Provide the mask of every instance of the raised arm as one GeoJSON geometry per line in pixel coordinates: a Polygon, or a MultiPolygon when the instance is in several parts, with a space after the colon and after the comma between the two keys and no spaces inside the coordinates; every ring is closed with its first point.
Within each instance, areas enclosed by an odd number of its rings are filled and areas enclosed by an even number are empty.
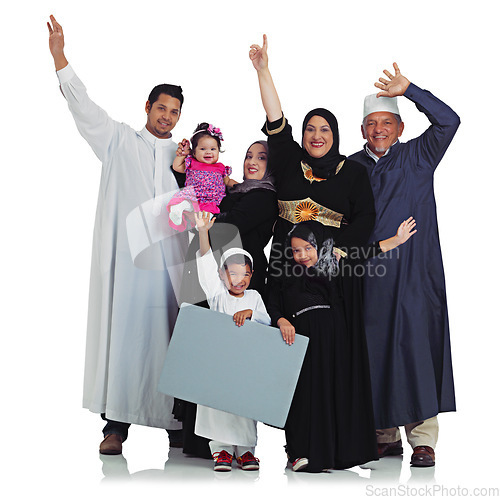
{"type": "Polygon", "coordinates": [[[53,15],[50,15],[50,22],[47,22],[47,26],[49,31],[49,48],[54,60],[56,72],[62,69],[68,65],[68,62],[65,56],[64,51],[64,36],[63,31],[61,26],[55,19],[53,15]]]}
{"type": "Polygon", "coordinates": [[[174,171],[184,174],[186,170],[185,159],[191,153],[189,140],[183,139],[179,144],[178,142],[178,147],[176,151],[176,156],[174,159],[172,167],[174,171]]]}
{"type": "Polygon", "coordinates": [[[210,307],[214,307],[216,297],[226,290],[224,285],[219,277],[218,266],[211,249],[208,231],[213,225],[214,219],[211,219],[212,214],[205,212],[195,212],[196,226],[199,232],[200,249],[196,256],[199,283],[205,294],[210,307]]]}
{"type": "Polygon", "coordinates": [[[394,75],[384,69],[384,73],[388,79],[382,78],[374,85],[382,91],[376,95],[390,97],[404,96],[415,104],[419,111],[425,113],[432,125],[420,136],[406,143],[412,152],[412,156],[418,158],[418,162],[409,162],[410,166],[416,168],[429,168],[433,170],[437,167],[453,138],[460,124],[460,118],[450,107],[428,91],[418,87],[401,74],[398,65],[394,63],[394,75]]]}
{"type": "Polygon", "coordinates": [[[49,34],[49,47],[54,60],[61,91],[65,98],[80,133],[92,148],[97,156],[104,164],[107,158],[112,152],[113,139],[116,133],[131,129],[123,124],[119,124],[110,118],[105,111],[98,106],[89,98],[85,87],[69,64],[64,54],[64,34],[61,26],[51,14],[50,19],[51,23],[47,23],[49,34]]]}
{"type": "Polygon", "coordinates": [[[200,251],[200,255],[203,256],[211,249],[210,244],[208,231],[213,225],[215,221],[210,213],[206,212],[196,212],[195,215],[196,226],[199,232],[200,251]]]}
{"type": "Polygon", "coordinates": [[[268,58],[267,49],[268,45],[267,41],[267,37],[264,33],[262,47],[256,44],[251,45],[249,56],[255,69],[257,70],[260,91],[263,105],[269,122],[273,122],[280,119],[282,116],[281,104],[268,66],[268,58]]]}

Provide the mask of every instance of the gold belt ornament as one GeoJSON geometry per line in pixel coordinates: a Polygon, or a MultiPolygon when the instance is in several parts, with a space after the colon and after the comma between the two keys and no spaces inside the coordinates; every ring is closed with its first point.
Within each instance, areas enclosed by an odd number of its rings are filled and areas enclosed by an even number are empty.
{"type": "Polygon", "coordinates": [[[300,200],[286,201],[278,200],[279,216],[295,224],[304,221],[311,220],[315,220],[325,225],[332,226],[338,228],[340,227],[343,216],[344,215],[320,205],[310,198],[300,200]]]}

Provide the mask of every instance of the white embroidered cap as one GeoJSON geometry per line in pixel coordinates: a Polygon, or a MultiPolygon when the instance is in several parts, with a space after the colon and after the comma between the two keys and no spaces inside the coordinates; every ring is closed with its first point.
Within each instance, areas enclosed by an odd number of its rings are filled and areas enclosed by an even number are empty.
{"type": "Polygon", "coordinates": [[[383,111],[384,112],[388,112],[400,115],[399,111],[396,97],[391,98],[389,97],[380,97],[376,98],[377,94],[372,94],[365,97],[364,104],[363,115],[363,119],[371,113],[383,111]]]}
{"type": "Polygon", "coordinates": [[[246,251],[240,248],[238,248],[234,247],[229,249],[224,252],[221,258],[219,267],[222,268],[226,260],[233,255],[241,254],[247,256],[250,260],[252,263],[252,268],[253,266],[253,259],[249,252],[246,251]]]}

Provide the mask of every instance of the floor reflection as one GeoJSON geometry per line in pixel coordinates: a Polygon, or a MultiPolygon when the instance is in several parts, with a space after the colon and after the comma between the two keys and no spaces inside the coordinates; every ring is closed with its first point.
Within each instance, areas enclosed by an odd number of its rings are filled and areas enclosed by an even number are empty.
{"type": "Polygon", "coordinates": [[[403,460],[403,455],[391,456],[385,457],[377,461],[373,461],[359,467],[370,472],[370,479],[372,483],[382,483],[397,484],[399,481],[401,476],[403,460]]]}
{"type": "MultiPolygon", "coordinates": [[[[111,456],[99,455],[102,465],[103,478],[101,483],[118,482],[125,483],[130,481],[139,482],[149,482],[188,483],[219,482],[227,484],[257,483],[263,470],[261,464],[261,471],[243,471],[234,465],[231,473],[214,472],[210,460],[186,456],[180,449],[171,449],[162,469],[149,469],[130,473],[125,455],[111,456]]],[[[434,474],[435,467],[423,468],[411,467],[406,462],[403,470],[403,456],[394,456],[371,462],[348,470],[330,471],[318,474],[294,473],[283,461],[283,468],[273,471],[284,476],[288,485],[335,483],[339,485],[382,485],[395,486],[399,484],[435,484],[434,474]],[[402,475],[407,475],[406,465],[411,473],[406,482],[401,480],[402,475]]]]}
{"type": "Polygon", "coordinates": [[[436,483],[434,475],[435,473],[435,467],[415,467],[411,466],[410,471],[411,475],[407,483],[408,484],[427,484],[431,485],[436,483]]]}
{"type": "Polygon", "coordinates": [[[184,483],[189,482],[223,481],[254,482],[259,479],[259,471],[243,471],[239,469],[233,463],[233,471],[230,473],[213,472],[213,464],[211,460],[197,458],[184,455],[180,449],[171,449],[163,469],[151,469],[130,473],[125,455],[110,456],[99,455],[102,465],[102,470],[104,477],[101,482],[106,483],[114,481],[120,482],[133,480],[136,481],[153,481],[180,482],[184,483]]]}

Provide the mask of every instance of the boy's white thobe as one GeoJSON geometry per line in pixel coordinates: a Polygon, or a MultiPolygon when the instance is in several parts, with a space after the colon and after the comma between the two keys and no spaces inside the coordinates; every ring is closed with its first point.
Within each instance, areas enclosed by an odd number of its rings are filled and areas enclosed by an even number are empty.
{"type": "MultiPolygon", "coordinates": [[[[197,251],[197,262],[200,284],[206,294],[209,305],[212,310],[232,315],[242,310],[249,309],[253,311],[251,320],[270,325],[271,321],[260,294],[254,290],[245,290],[243,297],[239,298],[231,295],[219,277],[218,266],[210,250],[202,257],[197,251]]],[[[256,421],[251,419],[197,404],[197,412],[195,426],[195,434],[202,436],[221,443],[226,443],[231,445],[251,448],[256,446],[257,438],[256,421]]],[[[220,353],[220,359],[214,361],[214,371],[213,376],[215,384],[217,376],[238,376],[232,373],[224,373],[224,353],[220,353]]]]}

